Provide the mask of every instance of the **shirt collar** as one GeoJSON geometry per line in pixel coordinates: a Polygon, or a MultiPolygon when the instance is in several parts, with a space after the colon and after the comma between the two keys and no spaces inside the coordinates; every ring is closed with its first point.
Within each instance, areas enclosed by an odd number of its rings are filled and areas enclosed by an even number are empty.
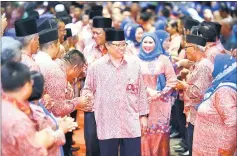
{"type": "MultiPolygon", "coordinates": [[[[107,53],[104,57],[105,61],[108,63],[112,63],[111,56],[108,54],[107,53]]],[[[127,64],[128,60],[128,56],[126,55],[124,55],[122,60],[122,64],[127,64]]]]}
{"type": "Polygon", "coordinates": [[[103,57],[106,53],[107,55],[107,49],[104,47],[100,47],[100,46],[95,44],[95,48],[101,52],[102,54],[103,57]]]}

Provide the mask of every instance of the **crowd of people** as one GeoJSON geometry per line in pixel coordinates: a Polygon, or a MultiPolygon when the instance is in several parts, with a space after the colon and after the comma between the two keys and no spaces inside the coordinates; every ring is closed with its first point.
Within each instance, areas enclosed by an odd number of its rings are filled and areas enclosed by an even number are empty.
{"type": "Polygon", "coordinates": [[[171,147],[180,155],[201,156],[230,156],[237,155],[237,122],[236,118],[237,110],[237,62],[237,2],[231,2],[67,2],[46,1],[42,2],[2,2],[1,15],[1,56],[2,132],[2,156],[71,156],[73,142],[72,136],[74,130],[79,129],[76,121],[77,111],[84,111],[84,134],[86,149],[86,156],[148,156],[169,156],[171,147]],[[182,139],[177,145],[171,146],[170,139],[178,136],[182,139]]]}

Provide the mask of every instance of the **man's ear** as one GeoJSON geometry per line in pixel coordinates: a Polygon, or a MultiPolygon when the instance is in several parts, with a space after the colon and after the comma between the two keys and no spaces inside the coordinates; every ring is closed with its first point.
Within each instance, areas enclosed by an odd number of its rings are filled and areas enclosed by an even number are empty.
{"type": "Polygon", "coordinates": [[[109,44],[106,42],[105,45],[106,49],[108,49],[109,44]]]}

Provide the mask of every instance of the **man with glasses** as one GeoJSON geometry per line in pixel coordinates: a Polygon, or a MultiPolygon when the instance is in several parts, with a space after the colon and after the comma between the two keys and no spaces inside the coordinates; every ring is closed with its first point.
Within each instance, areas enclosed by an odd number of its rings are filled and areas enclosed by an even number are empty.
{"type": "Polygon", "coordinates": [[[22,45],[22,50],[21,48],[22,54],[22,58],[21,62],[27,65],[30,69],[31,70],[39,71],[39,68],[32,57],[32,55],[37,53],[38,52],[39,42],[39,37],[37,28],[37,24],[36,19],[30,18],[26,18],[28,19],[22,19],[15,22],[16,39],[20,41],[22,45]]]}
{"type": "MultiPolygon", "coordinates": [[[[85,48],[83,52],[87,60],[89,67],[92,63],[106,54],[107,54],[107,50],[105,46],[106,39],[105,30],[105,29],[110,28],[111,28],[112,23],[112,19],[108,18],[105,18],[101,16],[97,16],[93,18],[92,27],[92,32],[93,40],[94,40],[96,44],[91,44],[85,47],[85,48]]],[[[85,122],[84,120],[85,126],[84,132],[85,134],[86,150],[87,156],[99,156],[99,147],[97,135],[96,128],[94,113],[95,112],[87,112],[85,109],[85,117],[84,115],[85,122]]]]}
{"type": "Polygon", "coordinates": [[[136,156],[141,155],[141,131],[145,132],[147,125],[147,116],[149,111],[146,93],[144,84],[139,63],[135,58],[124,55],[126,48],[126,44],[123,30],[116,30],[112,29],[106,31],[106,48],[108,49],[108,53],[90,65],[87,74],[85,85],[82,91],[82,95],[93,98],[93,109],[95,113],[96,127],[99,141],[100,153],[101,156],[113,156],[118,154],[118,148],[120,145],[120,156],[136,156]]]}
{"type": "Polygon", "coordinates": [[[195,108],[201,101],[207,88],[211,85],[212,79],[213,64],[212,63],[209,59],[205,58],[205,47],[207,43],[207,39],[201,36],[193,35],[187,35],[186,40],[187,43],[185,48],[187,57],[189,60],[195,62],[195,64],[190,69],[190,71],[186,78],[187,82],[181,81],[180,80],[176,87],[179,90],[183,90],[184,92],[184,112],[186,115],[186,121],[188,136],[188,145],[190,155],[192,152],[193,133],[195,120],[196,116],[196,110],[195,108]]]}

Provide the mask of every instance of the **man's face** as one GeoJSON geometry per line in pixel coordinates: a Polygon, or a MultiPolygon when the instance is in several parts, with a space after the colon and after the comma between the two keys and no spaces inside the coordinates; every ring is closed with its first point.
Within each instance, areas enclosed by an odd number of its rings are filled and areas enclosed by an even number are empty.
{"type": "Polygon", "coordinates": [[[32,54],[36,54],[38,52],[39,44],[39,36],[37,33],[30,42],[32,43],[31,50],[32,54]]]}
{"type": "Polygon", "coordinates": [[[89,22],[89,15],[83,15],[82,19],[83,25],[87,25],[89,22]]]}
{"type": "Polygon", "coordinates": [[[74,8],[74,12],[73,13],[75,18],[78,18],[76,19],[80,18],[81,14],[81,9],[79,8],[74,8]]]}
{"type": "Polygon", "coordinates": [[[116,29],[120,29],[120,28],[122,21],[122,16],[120,15],[118,15],[114,17],[113,23],[113,27],[116,29]]]}
{"type": "Polygon", "coordinates": [[[101,28],[92,28],[93,38],[95,41],[97,45],[103,45],[105,42],[105,33],[103,29],[101,28]]]}
{"type": "Polygon", "coordinates": [[[62,21],[61,23],[60,21],[58,31],[59,40],[61,44],[64,42],[64,38],[66,35],[65,25],[62,21]]]}
{"type": "Polygon", "coordinates": [[[123,17],[126,18],[130,18],[131,16],[131,12],[127,11],[124,11],[123,13],[123,17]]]}
{"type": "Polygon", "coordinates": [[[107,46],[106,46],[108,50],[108,52],[112,57],[116,59],[120,59],[123,58],[126,48],[126,42],[124,41],[114,41],[111,43],[107,44],[107,46]]]}
{"type": "Polygon", "coordinates": [[[58,54],[59,54],[60,50],[60,43],[58,39],[56,42],[55,40],[53,44],[52,44],[53,58],[51,59],[56,59],[58,54]]]}
{"type": "Polygon", "coordinates": [[[191,61],[195,61],[195,45],[190,43],[186,43],[185,45],[187,46],[185,46],[187,58],[191,61]]]}
{"type": "Polygon", "coordinates": [[[67,77],[68,81],[72,82],[81,75],[82,75],[84,71],[83,72],[83,68],[84,64],[79,65],[71,66],[71,67],[67,72],[67,77]]]}

